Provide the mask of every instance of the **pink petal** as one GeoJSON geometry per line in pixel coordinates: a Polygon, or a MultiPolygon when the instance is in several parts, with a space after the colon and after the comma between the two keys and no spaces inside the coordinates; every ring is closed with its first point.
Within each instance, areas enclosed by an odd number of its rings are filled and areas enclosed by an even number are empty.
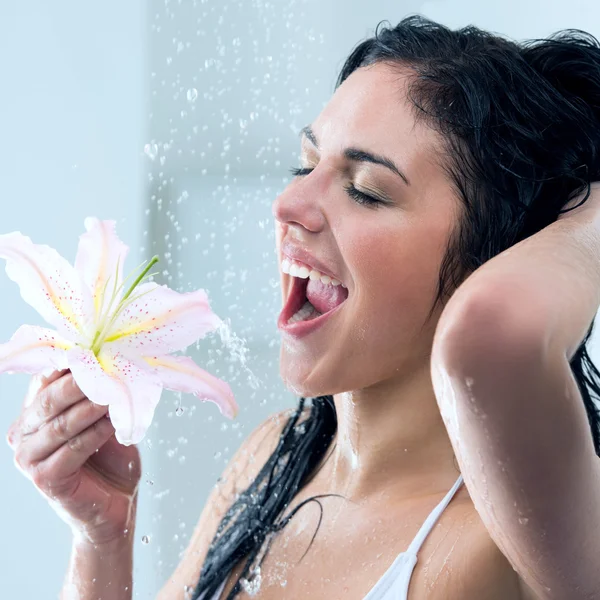
{"type": "Polygon", "coordinates": [[[53,249],[45,245],[36,245],[27,237],[18,232],[14,232],[0,236],[0,257],[6,258],[6,271],[10,279],[19,284],[22,298],[37,310],[47,322],[56,327],[61,334],[75,341],[83,341],[83,333],[89,333],[90,318],[93,313],[90,294],[79,275],[71,265],[53,249]]]}
{"type": "Polygon", "coordinates": [[[171,356],[167,355],[155,357],[145,356],[144,359],[160,379],[166,389],[190,393],[203,400],[208,400],[217,404],[221,413],[228,418],[234,418],[238,412],[238,407],[230,387],[228,384],[205,371],[196,365],[192,359],[186,356],[171,356]]]}
{"type": "Polygon", "coordinates": [[[67,351],[73,347],[73,343],[63,338],[55,331],[45,328],[28,325],[23,325],[14,333],[9,342],[0,345],[0,372],[22,372],[32,374],[41,372],[49,368],[60,370],[68,367],[67,351]]]}
{"type": "Polygon", "coordinates": [[[135,296],[143,292],[144,295],[129,305],[117,319],[104,343],[117,342],[128,355],[132,349],[135,355],[164,355],[175,351],[182,350],[218,327],[221,321],[211,310],[204,289],[186,293],[179,293],[165,286],[150,282],[139,286],[134,292],[135,296]]]}
{"type": "Polygon", "coordinates": [[[89,350],[81,348],[73,348],[69,353],[69,365],[74,378],[85,395],[94,403],[109,406],[109,414],[116,431],[116,439],[123,445],[137,444],[142,440],[151,422],[162,392],[162,386],[157,376],[152,373],[151,369],[144,370],[118,353],[112,353],[102,348],[98,358],[89,350]]]}
{"type": "MultiPolygon", "coordinates": [[[[116,221],[101,221],[95,217],[87,217],[84,223],[87,233],[81,234],[75,263],[75,267],[90,290],[92,295],[96,320],[106,309],[112,296],[114,287],[118,289],[122,282],[124,264],[129,248],[117,237],[115,229],[116,221]]],[[[112,307],[116,307],[120,298],[124,294],[122,289],[112,307]]]]}

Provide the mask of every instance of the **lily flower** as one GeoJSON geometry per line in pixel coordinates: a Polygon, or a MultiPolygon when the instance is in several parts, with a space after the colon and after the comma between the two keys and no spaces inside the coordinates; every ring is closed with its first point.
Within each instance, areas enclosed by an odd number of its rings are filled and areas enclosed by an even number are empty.
{"type": "Polygon", "coordinates": [[[19,286],[21,295],[56,330],[32,325],[22,325],[7,343],[0,345],[0,372],[38,373],[50,369],[70,369],[76,383],[92,402],[109,407],[109,415],[119,442],[124,445],[140,443],[150,425],[163,389],[192,393],[198,398],[216,403],[224,417],[235,418],[238,408],[229,385],[200,368],[189,357],[170,354],[184,349],[221,325],[221,320],[211,311],[206,292],[202,289],[182,294],[151,281],[142,282],[159,258],[155,256],[125,291],[125,285],[132,276],[122,279],[123,265],[129,249],[116,235],[115,222],[90,217],[85,220],[86,231],[80,238],[74,267],[50,246],[36,244],[18,231],[0,236],[0,257],[6,259],[6,273],[19,286]]]}

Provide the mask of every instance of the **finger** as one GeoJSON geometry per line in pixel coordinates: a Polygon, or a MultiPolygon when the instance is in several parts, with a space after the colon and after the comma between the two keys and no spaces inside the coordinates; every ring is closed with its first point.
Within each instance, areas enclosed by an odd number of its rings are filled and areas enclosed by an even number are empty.
{"type": "Polygon", "coordinates": [[[56,370],[46,377],[42,374],[36,374],[31,377],[29,384],[29,386],[24,399],[23,407],[27,407],[31,405],[37,393],[42,389],[46,387],[51,383],[69,372],[69,369],[65,369],[61,370],[56,370]]]}
{"type": "Polygon", "coordinates": [[[30,379],[26,393],[24,397],[23,406],[21,414],[10,426],[6,434],[6,441],[12,449],[17,441],[17,432],[23,412],[31,405],[40,391],[51,383],[69,372],[69,369],[54,370],[47,378],[42,374],[33,375],[30,379]]]}
{"type": "Polygon", "coordinates": [[[48,385],[54,381],[67,374],[70,373],[70,369],[66,368],[68,369],[56,370],[54,371],[47,376],[42,375],[44,382],[44,386],[48,385]]]}
{"type": "Polygon", "coordinates": [[[114,434],[115,429],[107,418],[101,418],[79,434],[67,442],[45,460],[38,463],[30,470],[28,475],[39,489],[48,495],[55,498],[72,493],[72,488],[73,476],[97,450],[114,434]]]}
{"type": "Polygon", "coordinates": [[[108,410],[107,406],[94,404],[86,398],[84,398],[61,413],[47,423],[42,425],[35,433],[24,437],[18,446],[19,462],[25,468],[47,458],[69,440],[78,435],[99,419],[103,419],[108,410]]]}
{"type": "Polygon", "coordinates": [[[71,406],[85,397],[85,396],[76,383],[71,373],[57,379],[39,391],[30,407],[24,410],[18,423],[16,435],[21,438],[37,431],[41,425],[47,423],[71,406]]]}

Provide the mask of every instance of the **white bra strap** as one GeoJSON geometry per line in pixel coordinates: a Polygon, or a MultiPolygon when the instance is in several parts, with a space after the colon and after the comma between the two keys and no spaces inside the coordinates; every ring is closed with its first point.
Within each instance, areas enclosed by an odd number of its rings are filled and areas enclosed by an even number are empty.
{"type": "Polygon", "coordinates": [[[456,482],[446,495],[433,510],[428,517],[413,540],[407,552],[416,555],[420,549],[422,544],[443,511],[447,506],[463,481],[462,473],[460,474],[456,482]]]}

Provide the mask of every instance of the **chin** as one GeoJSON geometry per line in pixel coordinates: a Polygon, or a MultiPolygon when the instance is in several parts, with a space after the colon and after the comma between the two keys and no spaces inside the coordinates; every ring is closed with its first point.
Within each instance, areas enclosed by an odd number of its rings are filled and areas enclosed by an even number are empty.
{"type": "Polygon", "coordinates": [[[323,387],[316,385],[310,383],[307,379],[300,377],[296,374],[281,370],[280,373],[281,378],[287,390],[298,397],[314,397],[324,395],[327,393],[323,391],[323,387]]]}
{"type": "Polygon", "coordinates": [[[309,372],[292,367],[288,363],[287,365],[282,357],[280,364],[280,376],[287,390],[296,396],[301,397],[313,397],[330,394],[327,389],[329,386],[323,385],[324,381],[315,381],[315,378],[311,376],[309,372]]]}
{"type": "Polygon", "coordinates": [[[286,364],[283,358],[280,364],[280,376],[287,390],[297,396],[306,398],[336,394],[341,393],[349,389],[347,385],[341,385],[344,383],[339,376],[332,375],[331,377],[324,375],[317,376],[309,370],[299,369],[297,365],[286,364]]]}

